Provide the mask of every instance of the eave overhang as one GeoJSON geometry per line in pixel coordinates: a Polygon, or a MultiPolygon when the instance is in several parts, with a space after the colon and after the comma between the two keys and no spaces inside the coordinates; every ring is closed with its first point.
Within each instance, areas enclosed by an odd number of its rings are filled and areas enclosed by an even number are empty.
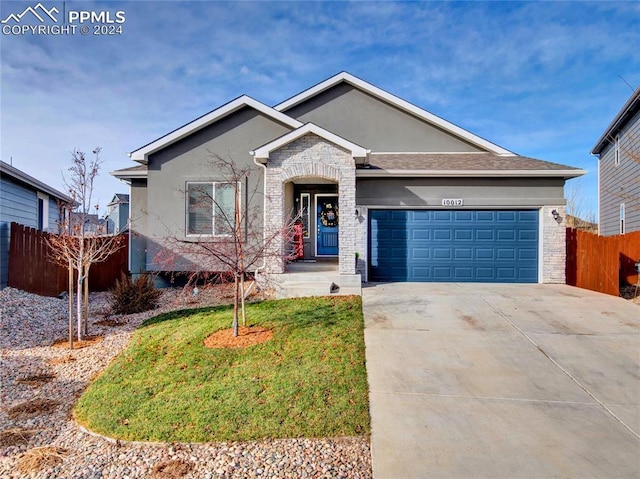
{"type": "Polygon", "coordinates": [[[314,134],[350,152],[356,163],[361,165],[365,164],[370,151],[361,146],[312,123],[308,123],[260,147],[250,152],[254,157],[256,161],[263,163],[267,162],[271,153],[288,144],[308,134],[314,134]]]}
{"type": "Polygon", "coordinates": [[[293,128],[297,128],[303,125],[301,122],[262,103],[248,96],[244,95],[210,112],[140,148],[129,153],[128,156],[135,161],[143,164],[147,164],[149,155],[154,153],[188,136],[245,107],[250,107],[269,117],[278,122],[293,128]]]}
{"type": "Polygon", "coordinates": [[[579,169],[563,170],[426,170],[378,169],[360,168],[356,170],[356,177],[367,178],[406,177],[499,177],[560,177],[566,179],[575,178],[587,174],[586,170],[579,169]]]}

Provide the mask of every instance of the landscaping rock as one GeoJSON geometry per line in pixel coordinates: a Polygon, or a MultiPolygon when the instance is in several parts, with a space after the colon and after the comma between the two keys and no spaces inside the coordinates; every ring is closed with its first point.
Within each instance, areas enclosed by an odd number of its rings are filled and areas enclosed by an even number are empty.
{"type": "Polygon", "coordinates": [[[39,296],[6,287],[0,294],[0,405],[0,431],[28,431],[15,440],[8,440],[0,443],[0,479],[26,477],[17,468],[20,458],[29,451],[65,451],[56,456],[60,461],[33,461],[32,478],[92,478],[111,479],[160,477],[160,473],[168,470],[167,464],[184,465],[189,467],[174,467],[174,477],[217,478],[372,478],[369,438],[359,437],[321,439],[290,439],[268,440],[239,443],[182,444],[133,443],[110,440],[84,431],[71,417],[72,406],[93,377],[106,367],[127,345],[134,330],[146,319],[168,310],[207,306],[216,303],[223,295],[213,289],[201,288],[196,300],[178,289],[163,290],[159,309],[128,316],[111,317],[115,322],[105,321],[109,311],[109,293],[90,293],[89,334],[105,336],[103,341],[82,349],[52,348],[55,340],[66,337],[68,329],[67,301],[39,296]],[[56,408],[43,408],[40,414],[30,418],[8,413],[17,406],[25,403],[43,404],[44,400],[60,403],[56,408]],[[46,381],[24,380],[33,377],[50,378],[46,381]]]}

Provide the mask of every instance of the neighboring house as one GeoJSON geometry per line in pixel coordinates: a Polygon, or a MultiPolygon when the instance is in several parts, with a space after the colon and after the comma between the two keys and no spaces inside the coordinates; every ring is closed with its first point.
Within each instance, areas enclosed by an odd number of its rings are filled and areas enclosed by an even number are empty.
{"type": "Polygon", "coordinates": [[[599,156],[599,174],[598,178],[599,188],[599,235],[607,236],[627,233],[640,230],[640,86],[631,96],[601,136],[593,149],[591,153],[599,156]]]}
{"type": "MultiPolygon", "coordinates": [[[[563,191],[565,180],[583,175],[584,170],[517,155],[343,71],[273,107],[243,95],[129,154],[139,165],[111,173],[130,184],[132,229],[130,271],[161,271],[157,255],[172,252],[166,236],[173,235],[179,240],[217,237],[215,212],[204,220],[193,200],[196,191],[205,187],[222,199],[226,186],[220,173],[206,164],[211,152],[234,160],[238,166],[253,168],[242,190],[260,192],[251,206],[264,213],[264,232],[281,230],[290,211],[301,214],[305,226],[304,259],[337,261],[340,275],[362,274],[363,280],[376,281],[536,282],[565,283],[565,202],[563,191]],[[355,253],[360,257],[356,271],[355,253]]],[[[285,264],[269,256],[264,270],[275,274],[284,272],[285,264]]],[[[181,257],[179,269],[199,269],[196,261],[181,257]]],[[[275,253],[282,253],[288,245],[276,244],[275,253]]]]}
{"type": "Polygon", "coordinates": [[[72,202],[71,198],[59,191],[47,185],[16,168],[0,160],[0,288],[6,287],[8,280],[9,245],[10,239],[10,224],[14,222],[43,231],[56,232],[59,224],[61,210],[59,204],[72,202]]]}
{"type": "Polygon", "coordinates": [[[76,235],[80,233],[80,224],[83,224],[82,228],[85,234],[94,235],[107,235],[107,223],[105,219],[99,218],[99,214],[85,214],[81,212],[71,212],[70,227],[73,235],[76,235]]]}
{"type": "Polygon", "coordinates": [[[107,212],[105,218],[106,233],[112,235],[116,235],[126,231],[128,229],[129,213],[129,194],[116,193],[107,207],[107,212]]]}

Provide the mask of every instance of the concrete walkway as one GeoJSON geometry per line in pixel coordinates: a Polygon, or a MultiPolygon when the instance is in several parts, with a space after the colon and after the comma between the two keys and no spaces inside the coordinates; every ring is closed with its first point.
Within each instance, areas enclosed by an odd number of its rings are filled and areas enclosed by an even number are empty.
{"type": "Polygon", "coordinates": [[[640,307],[622,299],[561,285],[404,284],[371,285],[363,289],[366,353],[370,390],[374,479],[443,478],[586,478],[591,477],[640,478],[640,307]]]}

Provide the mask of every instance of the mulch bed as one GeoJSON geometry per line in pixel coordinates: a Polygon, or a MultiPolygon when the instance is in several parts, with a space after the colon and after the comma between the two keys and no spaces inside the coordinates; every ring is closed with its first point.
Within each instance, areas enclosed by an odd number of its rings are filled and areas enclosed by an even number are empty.
{"type": "Polygon", "coordinates": [[[60,405],[59,401],[47,399],[34,399],[34,400],[21,403],[9,409],[8,412],[9,417],[13,419],[26,419],[41,415],[49,414],[55,410],[60,405]]]}
{"type": "MultiPolygon", "coordinates": [[[[104,339],[104,336],[98,335],[88,335],[81,341],[74,340],[73,345],[73,349],[79,349],[91,346],[100,342],[104,339]]],[[[58,348],[69,348],[69,341],[67,337],[63,339],[58,339],[53,343],[53,347],[58,348]]]]}
{"type": "Polygon", "coordinates": [[[217,331],[209,336],[204,341],[204,346],[210,348],[243,348],[263,343],[271,339],[273,335],[273,331],[259,326],[251,326],[247,327],[239,327],[238,337],[234,337],[232,328],[217,331]]]}
{"type": "Polygon", "coordinates": [[[22,445],[27,444],[30,439],[34,434],[36,430],[30,430],[19,428],[12,428],[0,432],[0,447],[5,447],[18,446],[22,445]]]}
{"type": "Polygon", "coordinates": [[[124,321],[119,321],[115,319],[106,319],[93,323],[96,325],[100,326],[115,327],[122,326],[128,324],[124,321]]]}
{"type": "Polygon", "coordinates": [[[45,469],[52,468],[62,463],[63,459],[67,452],[65,449],[49,446],[45,446],[32,449],[21,455],[17,463],[16,469],[20,472],[26,474],[30,474],[45,469]]]}
{"type": "Polygon", "coordinates": [[[179,479],[186,476],[192,470],[194,466],[192,463],[182,460],[172,460],[156,464],[153,468],[151,477],[155,479],[179,479]]]}
{"type": "Polygon", "coordinates": [[[37,386],[48,383],[56,377],[54,374],[48,373],[42,373],[44,374],[39,374],[18,378],[16,380],[17,383],[32,386],[37,386]]]}

